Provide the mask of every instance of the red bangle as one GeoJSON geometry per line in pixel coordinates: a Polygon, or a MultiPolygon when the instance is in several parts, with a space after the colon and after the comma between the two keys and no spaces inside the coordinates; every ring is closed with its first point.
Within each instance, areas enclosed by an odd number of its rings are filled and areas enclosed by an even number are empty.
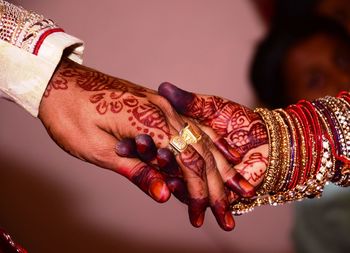
{"type": "MultiPolygon", "coordinates": [[[[296,125],[297,131],[297,142],[296,144],[298,148],[299,146],[297,153],[296,151],[296,155],[299,159],[299,163],[296,166],[296,168],[293,174],[292,179],[289,183],[288,188],[288,189],[292,189],[295,188],[298,183],[300,175],[302,174],[302,170],[301,172],[303,166],[302,161],[303,163],[303,158],[307,159],[307,157],[303,157],[302,152],[301,145],[302,147],[302,140],[306,141],[305,138],[304,134],[301,128],[303,128],[302,122],[300,116],[293,110],[293,106],[289,106],[286,110],[289,114],[294,122],[295,127],[296,125]],[[300,127],[297,126],[300,125],[300,127]]],[[[305,145],[304,144],[306,152],[307,154],[307,149],[305,145]]]]}
{"type": "Polygon", "coordinates": [[[315,141],[314,137],[312,134],[310,124],[307,119],[307,117],[304,112],[300,106],[300,104],[296,104],[295,107],[296,112],[299,113],[300,116],[302,120],[302,122],[304,126],[306,140],[306,144],[308,157],[308,161],[305,169],[303,174],[303,178],[300,181],[301,184],[305,183],[309,177],[311,173],[314,160],[313,153],[315,141]]]}
{"type": "Polygon", "coordinates": [[[321,162],[322,144],[322,134],[323,136],[322,130],[319,119],[319,117],[314,106],[313,106],[311,102],[305,100],[301,100],[300,103],[302,107],[307,113],[309,120],[311,123],[314,129],[314,134],[316,142],[316,155],[317,153],[315,171],[312,173],[316,175],[318,173],[321,166],[321,162]]]}

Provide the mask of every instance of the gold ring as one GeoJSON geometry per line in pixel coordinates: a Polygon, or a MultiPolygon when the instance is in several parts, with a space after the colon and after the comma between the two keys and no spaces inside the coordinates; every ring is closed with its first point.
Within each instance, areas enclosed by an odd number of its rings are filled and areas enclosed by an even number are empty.
{"type": "Polygon", "coordinates": [[[181,136],[177,135],[178,136],[172,136],[169,143],[171,148],[176,152],[174,153],[180,153],[186,150],[187,146],[188,146],[186,142],[181,136]]]}
{"type": "Polygon", "coordinates": [[[185,126],[180,132],[181,137],[183,138],[188,145],[191,144],[197,143],[202,138],[201,133],[197,132],[190,124],[186,123],[185,122],[185,126]]]}
{"type": "Polygon", "coordinates": [[[170,148],[174,151],[175,155],[179,154],[187,149],[188,145],[196,143],[202,138],[201,134],[196,131],[192,128],[190,124],[186,123],[183,129],[179,132],[180,135],[172,136],[169,142],[170,148]]]}

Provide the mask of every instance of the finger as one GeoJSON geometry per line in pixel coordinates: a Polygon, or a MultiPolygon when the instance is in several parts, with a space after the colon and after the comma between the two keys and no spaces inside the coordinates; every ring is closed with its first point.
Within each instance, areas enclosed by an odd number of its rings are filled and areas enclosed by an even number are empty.
{"type": "Polygon", "coordinates": [[[137,152],[142,161],[149,163],[156,158],[157,153],[157,149],[155,144],[151,136],[144,134],[140,134],[135,137],[136,147],[137,152]]]}
{"type": "MultiPolygon", "coordinates": [[[[217,164],[218,169],[223,180],[226,186],[233,191],[239,195],[243,197],[249,198],[255,196],[255,190],[254,186],[249,183],[240,173],[236,171],[233,167],[217,149],[207,140],[206,146],[210,151],[213,155],[217,164]]],[[[206,135],[212,140],[216,140],[220,138],[212,129],[204,126],[200,126],[206,135]]],[[[205,137],[204,140],[205,142],[205,137]]]]}
{"type": "Polygon", "coordinates": [[[166,177],[166,182],[169,189],[174,195],[175,197],[183,203],[187,204],[188,206],[189,202],[189,193],[188,193],[185,181],[181,178],[175,177],[166,177]]]}
{"type": "MultiPolygon", "coordinates": [[[[158,89],[158,93],[169,101],[176,111],[180,113],[198,121],[202,124],[210,126],[213,124],[213,119],[218,116],[216,114],[226,106],[225,100],[221,98],[213,96],[203,96],[186,91],[181,89],[170,83],[166,82],[160,85],[158,89]]],[[[220,126],[224,132],[222,134],[226,134],[226,129],[223,129],[223,126],[220,126]]],[[[220,124],[224,124],[228,122],[221,122],[217,122],[220,124]]]]}
{"type": "Polygon", "coordinates": [[[196,99],[196,95],[190,92],[185,91],[168,82],[163,82],[158,88],[158,94],[166,98],[172,105],[176,110],[178,112],[184,115],[188,116],[192,116],[194,115],[189,115],[191,111],[190,110],[191,104],[192,106],[196,99]]]}
{"type": "Polygon", "coordinates": [[[205,215],[205,211],[208,205],[209,201],[207,181],[206,178],[205,163],[203,159],[193,148],[194,147],[189,146],[186,150],[179,154],[176,158],[179,165],[182,171],[187,187],[189,198],[189,206],[188,211],[191,224],[195,227],[199,227],[203,224],[205,215]]]}
{"type": "Polygon", "coordinates": [[[210,137],[213,142],[215,145],[222,153],[229,162],[233,164],[239,164],[242,160],[241,154],[235,149],[231,147],[227,141],[223,138],[215,134],[216,133],[212,130],[211,130],[214,134],[210,137]],[[214,139],[211,138],[213,137],[214,139]]]}
{"type": "MultiPolygon", "coordinates": [[[[229,208],[229,204],[224,185],[222,178],[219,172],[218,165],[216,162],[216,160],[211,152],[215,147],[207,136],[202,132],[202,138],[199,143],[193,144],[193,146],[200,155],[204,157],[206,168],[206,175],[209,193],[209,197],[211,209],[217,221],[221,228],[227,231],[231,231],[235,225],[232,214],[229,208]]],[[[224,160],[223,156],[220,157],[224,160]]]]}
{"type": "MultiPolygon", "coordinates": [[[[156,153],[157,164],[160,170],[166,178],[166,182],[169,189],[174,196],[182,202],[188,204],[189,201],[188,192],[180,170],[173,152],[168,149],[164,148],[159,148],[156,153]]],[[[141,138],[137,136],[136,139],[141,140],[145,147],[136,149],[137,143],[131,138],[127,138],[123,139],[117,143],[116,148],[116,152],[120,155],[126,157],[134,158],[136,157],[149,164],[151,164],[146,160],[153,160],[154,154],[155,144],[151,137],[143,137],[141,138]]]]}
{"type": "Polygon", "coordinates": [[[159,148],[157,152],[157,163],[161,171],[170,176],[177,177],[182,177],[182,174],[180,170],[179,171],[179,166],[176,160],[174,153],[170,150],[166,148],[159,148]]]}
{"type": "Polygon", "coordinates": [[[92,147],[91,150],[88,149],[85,155],[85,159],[101,167],[112,170],[126,177],[148,195],[158,202],[164,202],[168,200],[170,196],[170,192],[166,184],[164,176],[155,168],[139,160],[140,159],[122,157],[116,154],[115,149],[117,141],[115,137],[103,131],[100,130],[91,135],[90,146],[92,147]]]}
{"type": "MultiPolygon", "coordinates": [[[[226,196],[223,182],[216,165],[216,162],[213,156],[210,152],[211,148],[215,148],[208,136],[207,136],[192,122],[188,120],[187,124],[189,124],[191,130],[187,131],[198,133],[202,135],[202,139],[196,143],[192,143],[186,151],[191,149],[197,151],[192,153],[192,156],[186,157],[186,162],[187,168],[192,166],[194,171],[196,171],[198,177],[205,181],[209,192],[209,199],[211,208],[213,213],[222,229],[229,231],[233,229],[234,223],[231,211],[229,209],[229,205],[228,200],[226,196]],[[202,159],[198,159],[199,156],[202,159]]],[[[173,125],[179,128],[178,122],[173,125]]],[[[184,155],[185,151],[179,155],[181,156],[184,155]]],[[[183,160],[182,163],[185,163],[183,160]]]]}
{"type": "Polygon", "coordinates": [[[115,150],[118,155],[122,157],[134,158],[138,157],[138,156],[135,139],[133,138],[125,138],[118,141],[117,140],[116,148],[115,150]]]}

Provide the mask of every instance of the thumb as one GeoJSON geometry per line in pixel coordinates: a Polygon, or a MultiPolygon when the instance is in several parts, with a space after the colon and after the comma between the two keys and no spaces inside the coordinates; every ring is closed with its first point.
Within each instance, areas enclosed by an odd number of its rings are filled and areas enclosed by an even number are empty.
{"type": "Polygon", "coordinates": [[[191,113],[191,108],[196,100],[197,100],[197,95],[193,93],[183,90],[172,84],[168,82],[163,82],[158,88],[158,93],[169,101],[172,106],[181,114],[188,116],[192,116],[191,113]]]}
{"type": "Polygon", "coordinates": [[[160,95],[167,99],[177,112],[181,114],[192,118],[196,120],[202,124],[207,126],[211,126],[212,120],[218,116],[218,112],[222,111],[226,105],[228,101],[216,96],[200,95],[183,90],[168,82],[164,82],[159,86],[158,91],[159,95],[160,95]]]}

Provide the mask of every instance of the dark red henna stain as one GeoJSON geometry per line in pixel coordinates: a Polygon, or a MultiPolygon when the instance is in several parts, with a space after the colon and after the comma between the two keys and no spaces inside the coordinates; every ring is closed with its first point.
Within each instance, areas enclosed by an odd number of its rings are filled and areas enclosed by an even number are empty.
{"type": "Polygon", "coordinates": [[[232,178],[228,179],[225,183],[226,186],[239,195],[243,197],[248,198],[255,196],[255,190],[253,186],[247,182],[248,181],[244,178],[238,173],[236,173],[232,178]]]}
{"type": "Polygon", "coordinates": [[[44,93],[44,97],[49,97],[50,93],[50,92],[52,89],[57,90],[64,90],[68,89],[68,83],[67,79],[61,77],[57,77],[57,78],[52,79],[49,83],[44,93]]]}
{"type": "Polygon", "coordinates": [[[226,140],[222,138],[220,138],[220,139],[214,142],[214,143],[216,146],[222,153],[229,162],[235,165],[235,164],[239,164],[242,160],[240,153],[230,146],[226,140]]]}
{"type": "Polygon", "coordinates": [[[201,156],[196,152],[190,152],[187,150],[186,150],[179,155],[180,159],[184,166],[188,168],[190,170],[197,176],[204,181],[205,179],[206,173],[205,168],[206,164],[201,156]]]}
{"type": "Polygon", "coordinates": [[[149,135],[143,134],[139,134],[141,135],[136,136],[135,140],[136,144],[136,149],[139,156],[141,160],[147,163],[155,159],[157,155],[157,149],[152,139],[149,135]]]}
{"type": "Polygon", "coordinates": [[[201,227],[204,221],[205,211],[208,205],[209,201],[209,198],[197,199],[190,198],[189,201],[189,209],[188,207],[189,216],[191,224],[195,227],[201,227]]]}
{"type": "Polygon", "coordinates": [[[223,199],[215,202],[215,204],[211,206],[211,209],[218,223],[223,230],[228,231],[232,231],[235,225],[235,224],[231,211],[229,210],[229,206],[227,200],[223,199]]]}
{"type": "Polygon", "coordinates": [[[125,138],[116,143],[116,153],[121,156],[123,157],[134,158],[138,157],[135,140],[132,138],[125,138]]]}
{"type": "Polygon", "coordinates": [[[97,112],[101,115],[111,112],[117,114],[123,111],[131,115],[127,116],[130,123],[138,132],[149,133],[151,137],[155,137],[155,132],[150,131],[160,130],[162,133],[157,132],[157,136],[161,136],[161,139],[171,134],[165,116],[160,108],[153,104],[146,98],[148,93],[153,93],[149,90],[131,83],[125,80],[112,77],[75,63],[69,60],[63,60],[60,65],[57,72],[52,79],[47,90],[47,97],[51,89],[67,89],[69,83],[74,84],[79,88],[90,93],[89,101],[95,106],[97,112]]]}
{"type": "MultiPolygon", "coordinates": [[[[266,128],[259,115],[240,105],[224,99],[215,96],[199,97],[189,92],[182,90],[171,84],[167,83],[162,83],[159,88],[159,94],[167,98],[177,111],[196,119],[202,124],[212,128],[215,132],[225,139],[232,148],[239,152],[240,156],[242,157],[251,149],[267,143],[268,139],[266,128]]],[[[227,150],[226,154],[230,152],[227,150]]]]}
{"type": "Polygon", "coordinates": [[[90,102],[93,103],[97,103],[101,101],[103,98],[104,100],[105,93],[98,93],[90,97],[90,102]]]}
{"type": "Polygon", "coordinates": [[[157,152],[157,163],[161,171],[165,173],[166,175],[176,177],[181,177],[182,175],[181,171],[180,170],[175,157],[173,153],[168,149],[164,148],[160,148],[157,152]]]}
{"type": "Polygon", "coordinates": [[[151,167],[147,165],[145,165],[140,168],[139,168],[135,174],[131,176],[131,181],[135,184],[141,189],[145,192],[149,194],[152,198],[161,203],[166,201],[169,199],[170,195],[169,190],[166,185],[162,176],[158,173],[151,167]]]}
{"type": "Polygon", "coordinates": [[[157,129],[158,129],[165,133],[169,136],[170,134],[169,128],[166,121],[165,120],[165,116],[161,110],[157,106],[152,104],[153,103],[149,103],[147,104],[143,104],[137,107],[132,110],[132,113],[135,119],[136,119],[143,125],[150,128],[157,129]]]}
{"type": "Polygon", "coordinates": [[[167,177],[166,180],[167,185],[169,189],[177,199],[184,203],[188,205],[189,203],[189,195],[188,193],[186,184],[183,179],[174,177],[167,177]]]}
{"type": "Polygon", "coordinates": [[[187,105],[192,104],[193,101],[195,97],[193,94],[186,91],[180,89],[176,87],[176,89],[174,88],[175,86],[169,83],[165,82],[166,83],[163,83],[159,86],[158,91],[159,95],[160,95],[168,99],[171,104],[175,107],[178,112],[182,114],[186,114],[187,110],[187,105]]]}
{"type": "Polygon", "coordinates": [[[267,168],[268,164],[268,158],[263,156],[261,153],[257,152],[253,153],[252,153],[246,161],[244,161],[242,169],[239,169],[240,174],[244,176],[248,181],[253,182],[257,182],[261,180],[264,177],[265,173],[265,168],[267,168]],[[251,167],[255,167],[259,166],[259,163],[261,168],[259,172],[250,173],[251,169],[251,167]]]}

